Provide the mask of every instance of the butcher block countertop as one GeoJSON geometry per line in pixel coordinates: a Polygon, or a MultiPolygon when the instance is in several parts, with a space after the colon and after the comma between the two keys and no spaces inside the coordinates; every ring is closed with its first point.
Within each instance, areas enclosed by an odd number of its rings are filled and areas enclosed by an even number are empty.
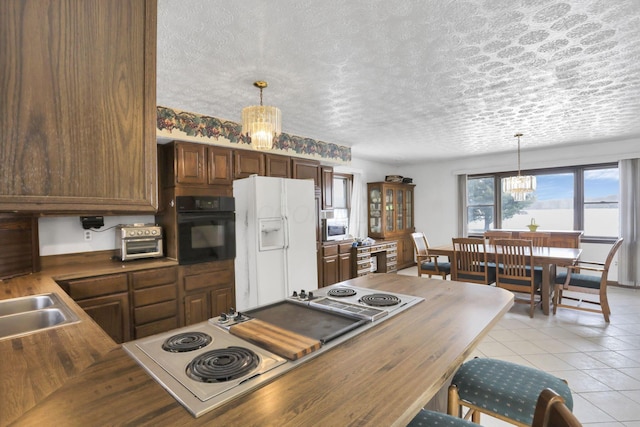
{"type": "Polygon", "coordinates": [[[0,425],[34,426],[46,423],[69,426],[142,425],[300,426],[305,425],[393,425],[404,426],[440,389],[481,340],[513,304],[513,294],[494,287],[390,274],[376,274],[346,281],[349,285],[418,296],[426,299],[415,306],[286,373],[260,388],[196,418],[191,415],[116,344],[45,274],[38,274],[0,282],[0,299],[56,291],[81,317],[83,322],[24,337],[0,341],[0,425]]]}

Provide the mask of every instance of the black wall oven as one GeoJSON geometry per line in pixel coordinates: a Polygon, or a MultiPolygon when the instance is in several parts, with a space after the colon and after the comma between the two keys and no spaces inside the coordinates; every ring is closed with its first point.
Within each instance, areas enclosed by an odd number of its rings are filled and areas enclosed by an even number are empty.
{"type": "Polygon", "coordinates": [[[235,205],[233,197],[181,196],[177,196],[176,201],[178,232],[178,258],[179,264],[194,264],[204,262],[225,260],[235,258],[236,251],[235,232],[235,205]]]}

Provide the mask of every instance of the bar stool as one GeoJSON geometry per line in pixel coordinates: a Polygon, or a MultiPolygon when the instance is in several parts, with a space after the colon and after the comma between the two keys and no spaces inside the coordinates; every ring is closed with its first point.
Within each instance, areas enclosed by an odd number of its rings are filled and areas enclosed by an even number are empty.
{"type": "Polygon", "coordinates": [[[473,422],[480,423],[480,413],[484,413],[518,426],[531,426],[533,419],[537,400],[543,389],[550,388],[559,394],[565,401],[566,406],[571,410],[573,406],[572,394],[566,382],[559,378],[540,370],[509,362],[488,358],[476,358],[463,363],[454,376],[448,392],[448,413],[455,416],[459,416],[463,405],[470,409],[463,418],[467,419],[470,415],[473,422]]]}

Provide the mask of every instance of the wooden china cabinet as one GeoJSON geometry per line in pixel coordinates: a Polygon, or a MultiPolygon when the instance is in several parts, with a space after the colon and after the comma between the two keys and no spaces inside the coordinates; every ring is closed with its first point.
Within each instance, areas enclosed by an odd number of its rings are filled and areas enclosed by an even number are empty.
{"type": "Polygon", "coordinates": [[[414,213],[414,185],[410,184],[383,182],[367,183],[368,195],[368,235],[372,238],[378,240],[392,240],[397,241],[397,268],[401,269],[414,265],[414,252],[411,235],[415,230],[414,213]]]}

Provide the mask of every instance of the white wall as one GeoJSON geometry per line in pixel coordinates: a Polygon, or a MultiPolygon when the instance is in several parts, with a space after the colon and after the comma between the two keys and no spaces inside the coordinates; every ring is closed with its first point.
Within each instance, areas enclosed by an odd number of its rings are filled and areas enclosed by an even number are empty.
{"type": "Polygon", "coordinates": [[[78,216],[68,217],[43,217],[38,219],[39,235],[39,247],[41,256],[108,250],[116,249],[114,227],[119,224],[144,223],[155,223],[155,218],[151,215],[144,216],[104,216],[105,225],[96,231],[90,231],[91,241],[86,241],[84,237],[84,230],[78,216]]]}

